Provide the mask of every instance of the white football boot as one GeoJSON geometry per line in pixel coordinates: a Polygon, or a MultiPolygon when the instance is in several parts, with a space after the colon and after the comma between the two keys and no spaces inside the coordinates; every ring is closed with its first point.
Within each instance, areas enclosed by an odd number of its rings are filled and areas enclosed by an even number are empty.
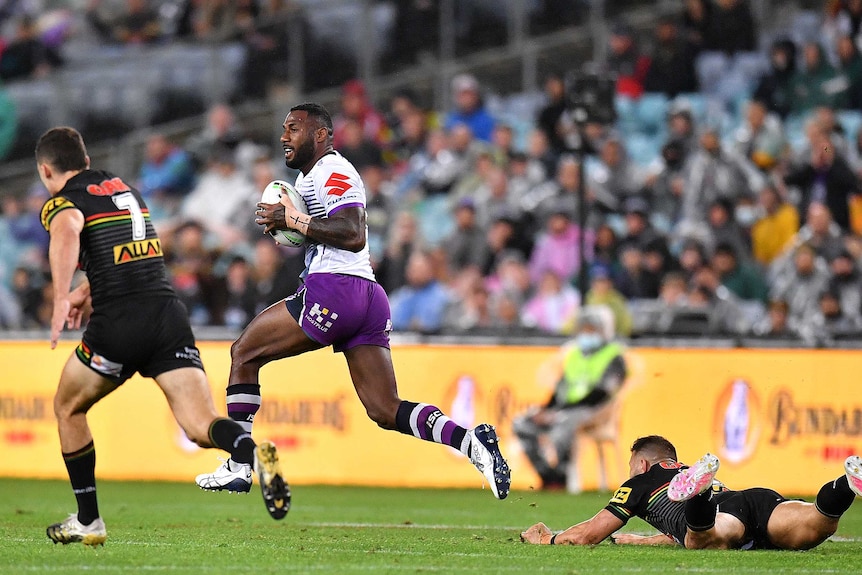
{"type": "Polygon", "coordinates": [[[98,518],[88,525],[81,524],[77,517],[77,513],[73,513],[63,522],[50,525],[46,531],[48,538],[55,543],[70,544],[68,543],[79,542],[89,546],[104,545],[107,537],[105,524],[101,518],[98,518]]]}
{"type": "Polygon", "coordinates": [[[506,499],[511,484],[510,469],[499,448],[499,441],[494,427],[488,424],[481,424],[468,432],[470,438],[469,459],[483,475],[488,482],[493,495],[498,499],[506,499]]]}
{"type": "Polygon", "coordinates": [[[850,488],[857,496],[862,497],[862,458],[856,454],[847,458],[844,465],[846,474],[850,488]]]}
{"type": "Polygon", "coordinates": [[[228,459],[213,472],[205,474],[198,475],[195,479],[196,484],[202,489],[212,491],[227,491],[231,492],[246,493],[250,491],[252,483],[252,465],[239,463],[233,461],[228,459]]]}
{"type": "Polygon", "coordinates": [[[691,466],[678,472],[671,480],[668,487],[667,496],[672,501],[686,501],[707,490],[712,488],[713,482],[720,465],[719,459],[714,455],[707,453],[691,466]]]}

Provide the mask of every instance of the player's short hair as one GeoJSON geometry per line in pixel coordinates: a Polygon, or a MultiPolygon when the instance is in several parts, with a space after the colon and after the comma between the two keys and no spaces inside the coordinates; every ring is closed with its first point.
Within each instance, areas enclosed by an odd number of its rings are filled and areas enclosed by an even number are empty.
{"type": "Polygon", "coordinates": [[[641,453],[651,459],[663,459],[670,458],[677,462],[677,453],[673,444],[664,437],[656,435],[652,435],[639,438],[631,445],[631,453],[641,453]]]}
{"type": "Polygon", "coordinates": [[[82,170],[87,168],[87,151],[81,135],[78,131],[70,127],[57,127],[49,130],[40,137],[36,145],[35,154],[37,163],[44,163],[61,172],[82,170]]]}
{"type": "Polygon", "coordinates": [[[317,121],[319,126],[326,128],[330,137],[333,135],[333,122],[330,114],[324,106],[316,103],[302,103],[291,108],[291,111],[305,111],[308,117],[313,117],[317,121]]]}

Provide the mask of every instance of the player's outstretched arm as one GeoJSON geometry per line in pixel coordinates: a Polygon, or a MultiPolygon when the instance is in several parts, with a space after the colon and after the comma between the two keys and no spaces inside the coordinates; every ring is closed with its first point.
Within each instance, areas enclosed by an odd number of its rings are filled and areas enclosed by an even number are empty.
{"type": "Polygon", "coordinates": [[[610,541],[615,544],[626,545],[645,545],[649,546],[664,545],[676,545],[675,541],[671,538],[664,534],[658,534],[650,536],[645,536],[627,533],[615,533],[610,536],[610,541]]]}
{"type": "Polygon", "coordinates": [[[533,544],[551,544],[552,538],[555,545],[595,545],[607,538],[624,525],[624,522],[605,509],[603,509],[590,519],[575,525],[554,536],[550,529],[543,523],[536,524],[521,533],[521,541],[533,544]]]}

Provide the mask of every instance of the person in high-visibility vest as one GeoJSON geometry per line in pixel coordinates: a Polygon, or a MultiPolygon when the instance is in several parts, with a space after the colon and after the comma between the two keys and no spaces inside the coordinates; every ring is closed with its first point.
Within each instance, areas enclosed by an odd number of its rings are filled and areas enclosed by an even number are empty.
{"type": "Polygon", "coordinates": [[[599,410],[608,403],[624,382],[627,372],[623,346],[613,340],[612,321],[607,321],[598,311],[585,308],[580,315],[574,340],[563,346],[561,357],[561,376],[556,385],[555,391],[544,406],[532,409],[513,419],[513,431],[520,440],[525,453],[541,478],[543,489],[565,488],[573,443],[578,429],[593,418],[599,410]],[[548,443],[553,446],[553,451],[546,448],[548,443]]]}

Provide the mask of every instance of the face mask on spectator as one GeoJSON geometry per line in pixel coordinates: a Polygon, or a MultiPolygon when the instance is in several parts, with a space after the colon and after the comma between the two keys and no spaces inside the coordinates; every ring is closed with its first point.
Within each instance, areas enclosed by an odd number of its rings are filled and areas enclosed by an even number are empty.
{"type": "Polygon", "coordinates": [[[595,351],[601,347],[603,343],[603,340],[600,334],[593,332],[588,333],[581,333],[576,336],[576,344],[583,354],[590,353],[595,351]]]}
{"type": "Polygon", "coordinates": [[[749,227],[759,220],[762,214],[760,209],[758,206],[748,205],[740,205],[735,208],[735,219],[738,224],[744,227],[749,227]]]}

